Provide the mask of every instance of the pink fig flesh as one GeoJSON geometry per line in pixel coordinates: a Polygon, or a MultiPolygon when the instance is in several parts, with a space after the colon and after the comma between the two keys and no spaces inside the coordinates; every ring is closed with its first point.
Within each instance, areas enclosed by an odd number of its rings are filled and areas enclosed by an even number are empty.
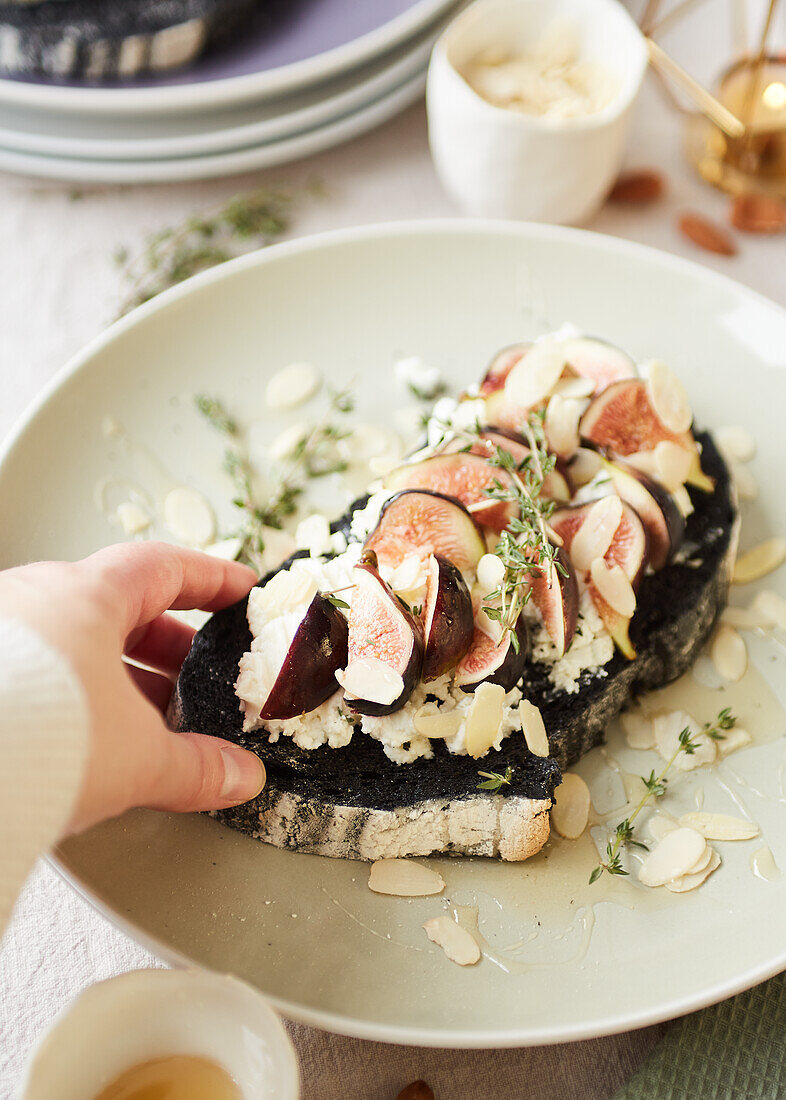
{"type": "Polygon", "coordinates": [[[694,453],[696,449],[691,431],[679,434],[670,431],[659,419],[650,401],[646,382],[640,379],[629,379],[613,383],[593,399],[580,421],[580,434],[582,438],[617,455],[624,456],[643,451],[652,451],[661,441],[670,441],[694,453]]]}
{"type": "Polygon", "coordinates": [[[324,596],[317,594],[313,598],[294,635],[275,681],[260,712],[260,718],[264,720],[286,720],[316,709],[337,690],[336,672],[345,667],[348,659],[348,631],[347,622],[342,613],[324,596]]]}
{"type": "Polygon", "coordinates": [[[387,475],[384,481],[384,488],[395,490],[412,489],[429,490],[457,499],[472,513],[473,517],[481,526],[500,532],[507,526],[516,511],[514,502],[496,500],[489,497],[487,491],[493,488],[496,480],[509,485],[511,478],[506,472],[492,465],[482,457],[469,453],[437,454],[420,462],[401,466],[387,475]]]}
{"type": "Polygon", "coordinates": [[[383,507],[378,524],[366,541],[366,548],[374,551],[380,561],[393,569],[414,552],[438,555],[453,563],[463,574],[474,572],[480,559],[486,551],[483,534],[472,516],[458,500],[431,491],[405,490],[392,497],[383,507]]]}
{"type": "Polygon", "coordinates": [[[531,345],[522,343],[509,346],[500,350],[493,358],[487,369],[480,387],[480,394],[485,397],[504,388],[505,382],[512,369],[521,359],[531,345]]]}
{"type": "Polygon", "coordinates": [[[661,486],[635,467],[621,460],[603,463],[620,497],[634,508],[645,527],[649,538],[649,562],[655,571],[661,570],[683,542],[685,530],[685,521],[672,496],[661,486]]]}
{"type": "Polygon", "coordinates": [[[345,696],[346,705],[359,713],[376,716],[392,713],[404,706],[421,676],[424,652],[423,630],[420,622],[400,601],[378,573],[373,557],[369,555],[369,561],[362,561],[353,571],[354,585],[349,616],[347,668],[367,658],[379,661],[401,677],[403,688],[400,694],[391,702],[382,702],[377,699],[345,696]]]}
{"type": "MultiPolygon", "coordinates": [[[[494,427],[481,430],[477,441],[472,444],[470,453],[478,455],[487,459],[494,456],[496,447],[509,452],[517,463],[521,463],[530,455],[530,448],[522,436],[516,432],[494,427]]],[[[557,467],[545,476],[542,494],[545,499],[563,502],[570,500],[570,491],[562,463],[558,460],[557,467]]],[[[460,451],[466,444],[458,438],[451,441],[445,448],[445,453],[460,451]]]]}
{"type": "Polygon", "coordinates": [[[507,692],[518,684],[524,673],[528,649],[528,634],[526,622],[520,615],[514,629],[519,648],[513,643],[510,632],[506,631],[499,643],[475,626],[471,647],[457,669],[454,682],[466,692],[472,692],[484,681],[500,685],[507,692]]]}
{"type": "Polygon", "coordinates": [[[429,559],[425,601],[422,614],[425,642],[425,652],[422,675],[424,680],[433,680],[445,674],[457,666],[467,653],[472,643],[474,630],[472,600],[465,581],[458,569],[444,558],[432,555],[429,559]]]}
{"type": "MultiPolygon", "coordinates": [[[[644,524],[634,509],[622,500],[622,516],[604,558],[609,567],[619,565],[635,590],[637,588],[648,562],[649,540],[644,524]]],[[[551,514],[550,525],[563,541],[563,546],[569,558],[573,539],[583,523],[595,501],[584,504],[560,509],[551,514]]]]}
{"type": "Polygon", "coordinates": [[[566,340],[563,344],[568,365],[579,375],[595,382],[595,394],[599,393],[613,383],[628,378],[635,378],[637,374],[635,363],[628,355],[613,345],[594,337],[577,337],[566,340]]]}
{"type": "Polygon", "coordinates": [[[554,567],[550,571],[550,576],[544,571],[533,575],[530,584],[533,599],[541,615],[546,630],[560,657],[565,653],[575,636],[578,620],[579,595],[576,574],[568,556],[559,548],[556,559],[562,569],[554,567]]]}

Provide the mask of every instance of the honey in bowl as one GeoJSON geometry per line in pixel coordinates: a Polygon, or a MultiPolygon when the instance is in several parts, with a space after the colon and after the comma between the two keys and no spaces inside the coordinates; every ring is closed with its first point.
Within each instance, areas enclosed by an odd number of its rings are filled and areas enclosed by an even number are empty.
{"type": "Polygon", "coordinates": [[[235,1082],[224,1069],[212,1061],[198,1056],[174,1055],[139,1064],[125,1071],[98,1095],[94,1100],[243,1100],[243,1096],[235,1082]]]}

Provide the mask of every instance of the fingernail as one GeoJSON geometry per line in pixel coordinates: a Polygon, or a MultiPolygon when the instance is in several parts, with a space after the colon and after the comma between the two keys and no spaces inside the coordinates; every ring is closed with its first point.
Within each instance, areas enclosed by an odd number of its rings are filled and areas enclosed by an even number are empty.
{"type": "Polygon", "coordinates": [[[237,804],[247,801],[258,795],[265,785],[266,777],[264,766],[257,756],[246,750],[236,747],[221,748],[224,767],[224,780],[220,794],[221,799],[237,804]]]}

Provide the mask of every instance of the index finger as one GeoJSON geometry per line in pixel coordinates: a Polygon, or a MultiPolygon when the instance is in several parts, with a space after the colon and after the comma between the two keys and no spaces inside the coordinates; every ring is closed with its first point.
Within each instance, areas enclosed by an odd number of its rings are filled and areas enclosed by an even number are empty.
{"type": "Polygon", "coordinates": [[[247,594],[258,578],[251,568],[236,562],[230,562],[195,551],[159,542],[119,543],[101,550],[78,564],[105,585],[116,604],[122,632],[125,636],[135,627],[149,623],[168,610],[196,609],[214,611],[234,603],[247,594]]]}

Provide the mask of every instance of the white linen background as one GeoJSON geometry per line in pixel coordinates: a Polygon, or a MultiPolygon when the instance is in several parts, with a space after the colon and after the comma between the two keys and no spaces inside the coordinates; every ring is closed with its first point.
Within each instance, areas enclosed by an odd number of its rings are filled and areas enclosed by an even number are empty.
{"type": "MultiPolygon", "coordinates": [[[[139,246],[144,235],[259,182],[295,183],[315,177],[325,182],[326,194],[297,207],[292,230],[299,235],[363,223],[454,215],[435,178],[427,150],[424,111],[420,104],[376,132],[302,163],[252,176],[196,184],[86,190],[80,199],[69,198],[69,188],[0,175],[0,436],[6,435],[18,415],[66,360],[112,319],[122,292],[112,257],[118,245],[139,246]]],[[[304,1079],[304,1100],[323,1100],[348,1094],[360,1100],[393,1100],[400,1088],[420,1076],[428,1080],[441,1100],[475,1100],[479,1097],[602,1100],[629,1077],[662,1032],[660,1027],[589,1042],[519,1051],[448,1052],[400,1048],[336,1037],[293,1025],[304,1079]]],[[[161,964],[97,914],[44,863],[27,884],[0,953],[0,1099],[10,1100],[28,1050],[59,1009],[87,984],[130,969],[161,964]]],[[[680,123],[651,83],[639,104],[627,158],[630,166],[652,165],[664,173],[670,186],[667,198],[652,209],[606,207],[588,228],[639,241],[700,261],[786,304],[786,244],[783,237],[768,239],[738,235],[739,255],[730,259],[702,253],[680,236],[675,215],[688,207],[725,221],[727,200],[697,180],[682,159],[680,123]]]]}

